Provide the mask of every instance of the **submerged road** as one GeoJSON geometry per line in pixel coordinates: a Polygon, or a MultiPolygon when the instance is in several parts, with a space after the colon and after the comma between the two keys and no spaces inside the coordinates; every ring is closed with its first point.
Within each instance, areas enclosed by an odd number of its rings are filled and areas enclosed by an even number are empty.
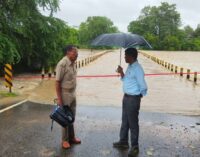
{"type": "MultiPolygon", "coordinates": [[[[29,102],[23,104],[8,110],[0,114],[0,156],[3,157],[127,157],[127,150],[119,150],[112,147],[112,143],[118,139],[121,115],[121,108],[113,107],[105,107],[79,106],[77,110],[76,128],[77,136],[82,139],[82,144],[72,146],[72,148],[68,150],[63,150],[60,145],[61,133],[60,125],[59,127],[55,122],[52,133],[50,130],[51,122],[49,115],[52,109],[52,105],[46,105],[29,102]]],[[[179,116],[159,113],[141,112],[140,115],[140,152],[138,157],[154,156],[155,157],[200,157],[200,117],[193,117],[179,116]]]]}
{"type": "MultiPolygon", "coordinates": [[[[146,79],[148,87],[148,92],[147,96],[143,98],[141,108],[142,111],[155,112],[169,113],[187,115],[193,115],[200,116],[200,86],[199,81],[195,86],[191,80],[190,81],[186,80],[186,76],[182,77],[178,75],[158,75],[163,74],[170,73],[170,71],[152,61],[141,54],[139,54],[138,61],[143,67],[146,74],[158,74],[156,75],[147,75],[146,79]]],[[[80,105],[101,106],[107,106],[120,107],[123,95],[122,88],[122,83],[119,77],[86,77],[78,77],[77,82],[77,100],[80,105]]],[[[56,97],[55,88],[55,82],[54,78],[48,80],[48,79],[43,80],[36,78],[38,79],[28,79],[14,80],[13,84],[14,84],[13,90],[14,92],[26,97],[26,94],[29,100],[39,103],[46,104],[52,103],[52,99],[56,97]]],[[[88,65],[82,68],[78,69],[78,76],[100,76],[104,75],[105,76],[116,75],[116,69],[119,63],[119,51],[116,50],[106,54],[101,57],[88,65]]],[[[19,98],[17,97],[15,98],[0,98],[0,108],[2,104],[11,104],[19,100],[9,101],[11,100],[19,98]]],[[[125,71],[127,65],[124,61],[124,51],[122,57],[122,66],[125,71]]],[[[0,86],[0,90],[7,91],[3,86],[0,86]]],[[[20,100],[24,100],[21,97],[20,100]]]]}
{"type": "MultiPolygon", "coordinates": [[[[148,87],[148,93],[146,97],[142,100],[141,111],[159,112],[180,114],[189,115],[200,115],[200,84],[194,85],[192,81],[186,80],[186,76],[182,77],[178,75],[149,75],[145,77],[148,87]]],[[[122,89],[122,83],[119,78],[114,78],[79,78],[78,81],[77,92],[77,96],[78,102],[85,105],[108,106],[121,106],[121,100],[123,96],[122,89]]],[[[103,75],[116,74],[115,71],[119,62],[119,51],[113,51],[103,56],[99,59],[94,62],[83,68],[79,69],[78,75],[103,75]]],[[[149,59],[145,57],[141,54],[139,54],[138,59],[139,62],[143,67],[146,74],[154,74],[171,73],[160,65],[157,64],[149,59]]],[[[124,51],[122,54],[122,67],[126,70],[127,65],[124,60],[124,51]]]]}

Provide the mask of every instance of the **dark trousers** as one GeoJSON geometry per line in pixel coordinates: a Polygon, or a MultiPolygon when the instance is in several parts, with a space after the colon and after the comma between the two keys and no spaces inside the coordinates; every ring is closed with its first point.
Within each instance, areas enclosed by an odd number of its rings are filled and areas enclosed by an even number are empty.
{"type": "Polygon", "coordinates": [[[124,95],[123,99],[122,116],[122,121],[120,133],[120,141],[124,142],[128,142],[129,129],[130,129],[131,137],[131,145],[133,146],[138,145],[139,129],[139,120],[138,115],[139,117],[139,111],[140,107],[141,97],[139,96],[128,96],[124,95]]]}
{"type": "Polygon", "coordinates": [[[66,128],[62,128],[62,141],[69,141],[73,139],[74,139],[75,135],[74,128],[73,124],[72,124],[66,128]]]}

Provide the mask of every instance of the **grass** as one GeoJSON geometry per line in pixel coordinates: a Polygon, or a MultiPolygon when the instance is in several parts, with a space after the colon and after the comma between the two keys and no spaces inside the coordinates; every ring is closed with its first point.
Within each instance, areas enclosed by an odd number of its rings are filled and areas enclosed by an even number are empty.
{"type": "Polygon", "coordinates": [[[3,91],[0,91],[0,97],[15,97],[19,95],[17,94],[12,92],[12,93],[7,92],[3,91]]]}

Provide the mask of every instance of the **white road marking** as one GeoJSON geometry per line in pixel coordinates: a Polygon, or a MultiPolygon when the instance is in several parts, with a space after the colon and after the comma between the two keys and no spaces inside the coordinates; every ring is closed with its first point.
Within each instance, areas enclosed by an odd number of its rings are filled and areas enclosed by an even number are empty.
{"type": "Polygon", "coordinates": [[[28,101],[26,100],[28,99],[24,100],[11,106],[5,108],[1,110],[0,109],[0,113],[2,113],[8,110],[18,106],[28,101]]]}

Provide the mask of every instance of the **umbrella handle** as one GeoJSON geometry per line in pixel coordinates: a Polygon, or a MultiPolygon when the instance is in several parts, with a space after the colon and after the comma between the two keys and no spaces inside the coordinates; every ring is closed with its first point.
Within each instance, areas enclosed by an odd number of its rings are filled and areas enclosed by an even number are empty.
{"type": "Polygon", "coordinates": [[[121,60],[122,52],[122,48],[120,48],[120,64],[119,64],[121,67],[121,60]]]}

